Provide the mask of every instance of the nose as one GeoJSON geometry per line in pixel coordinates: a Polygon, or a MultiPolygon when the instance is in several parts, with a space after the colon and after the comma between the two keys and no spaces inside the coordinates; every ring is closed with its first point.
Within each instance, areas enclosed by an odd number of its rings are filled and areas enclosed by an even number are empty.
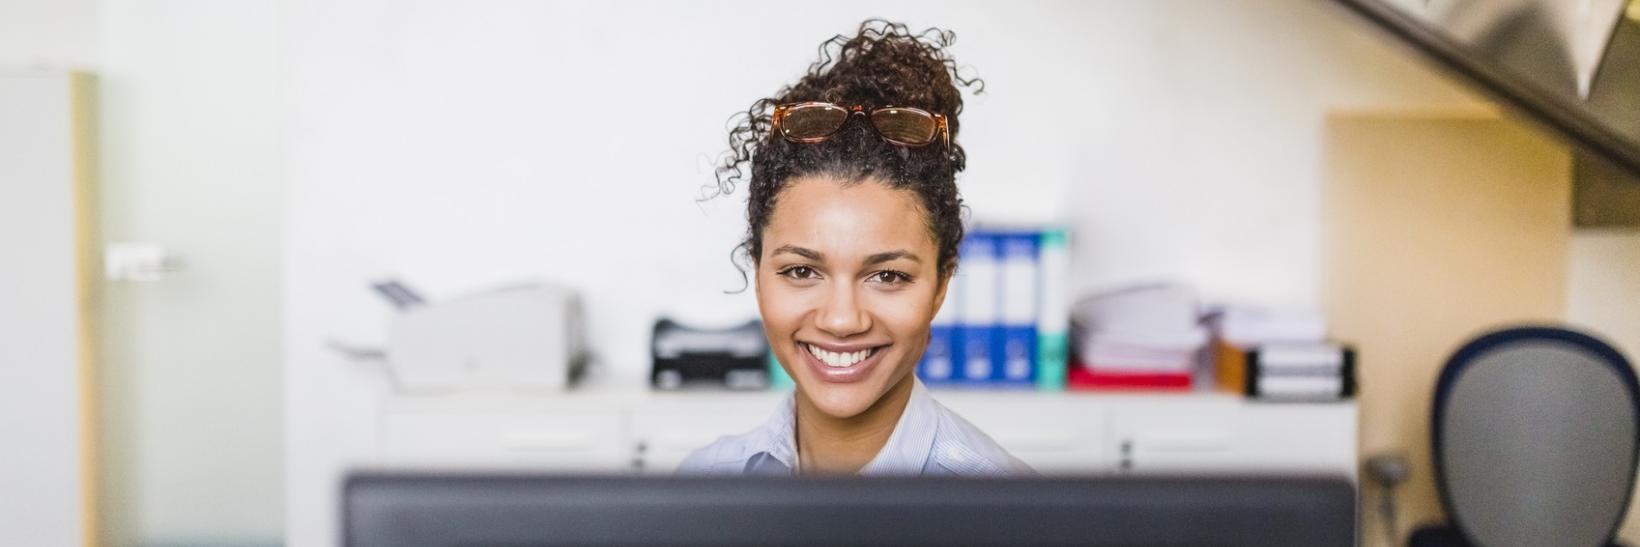
{"type": "Polygon", "coordinates": [[[830,294],[826,302],[820,309],[816,319],[818,329],[836,338],[844,338],[868,331],[871,327],[870,315],[860,304],[855,288],[850,284],[840,284],[830,294]]]}

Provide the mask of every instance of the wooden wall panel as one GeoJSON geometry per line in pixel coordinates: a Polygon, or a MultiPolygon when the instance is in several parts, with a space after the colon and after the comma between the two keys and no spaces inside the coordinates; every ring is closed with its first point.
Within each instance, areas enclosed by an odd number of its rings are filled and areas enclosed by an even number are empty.
{"type": "MultiPolygon", "coordinates": [[[[1363,458],[1382,451],[1403,451],[1413,462],[1413,476],[1400,492],[1402,534],[1414,524],[1442,518],[1432,479],[1428,437],[1433,385],[1441,366],[1457,347],[1484,330],[1517,322],[1558,320],[1564,316],[1570,213],[1570,156],[1562,147],[1515,123],[1489,115],[1469,113],[1454,115],[1427,112],[1414,115],[1343,115],[1330,118],[1325,129],[1323,233],[1324,280],[1322,300],[1333,336],[1357,344],[1360,357],[1361,446],[1363,458]]],[[[1379,494],[1363,476],[1363,545],[1387,545],[1375,509],[1379,494]]]]}

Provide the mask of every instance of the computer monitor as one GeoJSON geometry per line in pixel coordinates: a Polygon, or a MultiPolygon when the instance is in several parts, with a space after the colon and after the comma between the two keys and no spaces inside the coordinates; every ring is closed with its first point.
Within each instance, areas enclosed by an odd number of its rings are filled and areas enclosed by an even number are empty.
{"type": "Polygon", "coordinates": [[[1181,547],[1352,546],[1356,515],[1353,486],[1340,478],[1027,478],[965,479],[947,478],[845,479],[455,475],[369,473],[350,476],[344,486],[343,533],[346,547],[720,546],[833,546],[837,545],[948,546],[955,545],[1181,547]]]}

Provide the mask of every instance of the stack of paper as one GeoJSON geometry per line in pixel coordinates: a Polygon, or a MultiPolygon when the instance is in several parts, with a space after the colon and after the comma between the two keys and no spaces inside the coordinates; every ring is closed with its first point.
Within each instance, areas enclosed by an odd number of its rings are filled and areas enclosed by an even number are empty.
{"type": "Polygon", "coordinates": [[[1267,344],[1259,346],[1248,353],[1248,383],[1246,394],[1251,397],[1270,400],[1336,400],[1352,397],[1355,391],[1354,372],[1355,355],[1352,348],[1332,343],[1311,343],[1307,344],[1267,344]]]}
{"type": "Polygon", "coordinates": [[[1133,287],[1092,296],[1079,301],[1072,309],[1073,362],[1067,383],[1074,389],[1186,389],[1190,387],[1199,352],[1208,340],[1207,330],[1199,324],[1199,306],[1194,291],[1180,285],[1160,284],[1133,287]]]}
{"type": "Polygon", "coordinates": [[[1207,322],[1212,329],[1215,382],[1220,389],[1266,399],[1335,399],[1352,396],[1354,390],[1354,352],[1350,347],[1326,341],[1325,323],[1319,314],[1311,312],[1280,312],[1242,308],[1227,308],[1209,315],[1207,322]]]}

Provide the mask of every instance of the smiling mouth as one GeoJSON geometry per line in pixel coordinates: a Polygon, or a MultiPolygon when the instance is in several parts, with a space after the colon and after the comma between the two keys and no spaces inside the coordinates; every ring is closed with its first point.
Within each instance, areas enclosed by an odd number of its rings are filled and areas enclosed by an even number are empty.
{"type": "Polygon", "coordinates": [[[811,344],[803,343],[802,347],[822,364],[831,368],[849,368],[865,361],[886,346],[880,346],[852,352],[832,352],[811,344]]]}

